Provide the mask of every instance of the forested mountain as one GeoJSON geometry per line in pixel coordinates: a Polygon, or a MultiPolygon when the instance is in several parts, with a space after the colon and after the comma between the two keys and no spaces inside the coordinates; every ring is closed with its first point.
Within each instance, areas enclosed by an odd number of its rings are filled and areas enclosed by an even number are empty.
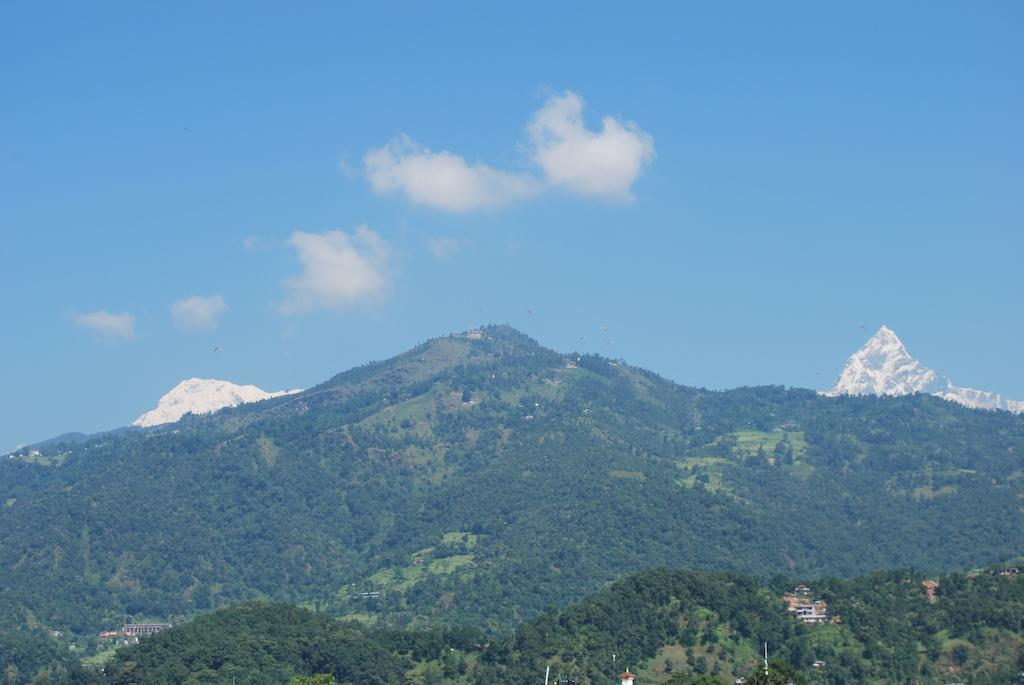
{"type": "Polygon", "coordinates": [[[68,680],[106,685],[226,683],[283,684],[296,675],[331,674],[339,683],[451,685],[540,683],[547,668],[582,685],[616,682],[618,672],[627,667],[637,674],[637,685],[725,684],[742,675],[753,685],[763,681],[760,658],[762,641],[767,641],[773,657],[771,670],[796,683],[1012,683],[1024,665],[1024,578],[987,572],[975,575],[952,574],[929,580],[907,571],[882,572],[851,580],[826,580],[802,590],[808,598],[822,598],[834,620],[824,625],[803,624],[786,608],[781,596],[797,581],[760,582],[736,573],[653,570],[619,581],[603,592],[562,610],[545,612],[503,638],[489,638],[476,628],[415,630],[385,629],[344,622],[285,605],[250,603],[218,611],[119,651],[102,671],[79,671],[68,680]]]}
{"type": "Polygon", "coordinates": [[[554,353],[512,329],[500,326],[429,341],[402,355],[343,373],[307,391],[151,429],[134,429],[14,455],[0,463],[0,617],[5,624],[86,636],[130,618],[170,620],[254,597],[289,602],[394,625],[461,623],[499,630],[583,596],[628,573],[658,565],[728,569],[764,575],[843,576],[902,566],[943,571],[997,561],[1018,554],[1024,545],[1024,416],[967,409],[931,396],[826,398],[808,390],[762,387],[715,392],[685,387],[611,359],[554,353]]]}

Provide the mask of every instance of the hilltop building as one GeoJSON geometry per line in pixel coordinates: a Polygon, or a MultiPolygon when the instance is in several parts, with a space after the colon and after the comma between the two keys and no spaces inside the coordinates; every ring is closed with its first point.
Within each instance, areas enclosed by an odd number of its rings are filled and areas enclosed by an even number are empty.
{"type": "Polygon", "coordinates": [[[787,609],[805,624],[816,624],[839,623],[839,616],[829,616],[827,603],[823,600],[814,598],[810,587],[803,585],[798,585],[792,592],[783,594],[783,599],[787,604],[787,609]]]}

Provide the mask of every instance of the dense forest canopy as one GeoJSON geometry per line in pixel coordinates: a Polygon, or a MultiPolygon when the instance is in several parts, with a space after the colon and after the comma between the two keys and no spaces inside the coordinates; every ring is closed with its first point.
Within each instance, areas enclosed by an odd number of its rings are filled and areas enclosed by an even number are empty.
{"type": "Polygon", "coordinates": [[[450,685],[496,685],[541,682],[545,671],[581,685],[616,682],[617,673],[627,667],[637,675],[637,685],[723,685],[743,676],[750,683],[943,683],[948,682],[1011,683],[1024,666],[1024,578],[987,571],[973,575],[953,574],[928,579],[909,571],[881,572],[850,580],[828,579],[804,588],[806,595],[826,603],[832,620],[825,624],[804,624],[782,599],[799,581],[779,578],[767,584],[737,573],[652,570],[620,580],[604,591],[564,609],[546,611],[504,637],[488,637],[478,628],[393,629],[348,622],[282,604],[248,603],[211,613],[119,651],[103,670],[74,668],[63,677],[83,685],[185,684],[240,682],[270,685],[300,678],[297,682],[450,685]],[[771,650],[770,678],[764,679],[760,652],[765,641],[771,650]]]}

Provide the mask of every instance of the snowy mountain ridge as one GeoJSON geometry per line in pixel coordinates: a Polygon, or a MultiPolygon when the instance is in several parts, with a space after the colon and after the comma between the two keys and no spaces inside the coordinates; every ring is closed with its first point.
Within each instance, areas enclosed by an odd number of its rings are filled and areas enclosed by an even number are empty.
{"type": "Polygon", "coordinates": [[[224,380],[192,378],[181,382],[160,398],[156,408],[139,416],[131,425],[139,427],[149,427],[176,422],[188,413],[197,414],[207,414],[225,408],[301,392],[301,389],[285,391],[268,392],[254,385],[238,385],[224,380]]]}
{"type": "Polygon", "coordinates": [[[956,386],[950,379],[925,366],[911,356],[895,332],[884,326],[848,359],[834,387],[823,394],[831,396],[846,395],[904,395],[916,393],[927,393],[974,408],[983,409],[998,409],[1024,414],[1024,401],[1009,400],[997,393],[956,386]]]}

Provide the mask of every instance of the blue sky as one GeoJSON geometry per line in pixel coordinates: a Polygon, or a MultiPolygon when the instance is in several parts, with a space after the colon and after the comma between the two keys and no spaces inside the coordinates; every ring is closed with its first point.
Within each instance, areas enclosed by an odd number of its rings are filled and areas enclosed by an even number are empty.
{"type": "Polygon", "coordinates": [[[1021,3],[666,3],[627,8],[620,3],[378,3],[371,9],[340,3],[4,3],[0,7],[0,227],[2,251],[0,450],[72,430],[93,431],[126,425],[181,379],[198,375],[277,389],[308,386],[351,366],[393,355],[427,338],[489,322],[509,322],[554,349],[595,351],[645,367],[684,384],[718,388],[770,383],[819,388],[830,386],[845,359],[883,322],[898,332],[916,357],[962,384],[1024,399],[1022,279],[1024,199],[1024,53],[1021,3]]]}

